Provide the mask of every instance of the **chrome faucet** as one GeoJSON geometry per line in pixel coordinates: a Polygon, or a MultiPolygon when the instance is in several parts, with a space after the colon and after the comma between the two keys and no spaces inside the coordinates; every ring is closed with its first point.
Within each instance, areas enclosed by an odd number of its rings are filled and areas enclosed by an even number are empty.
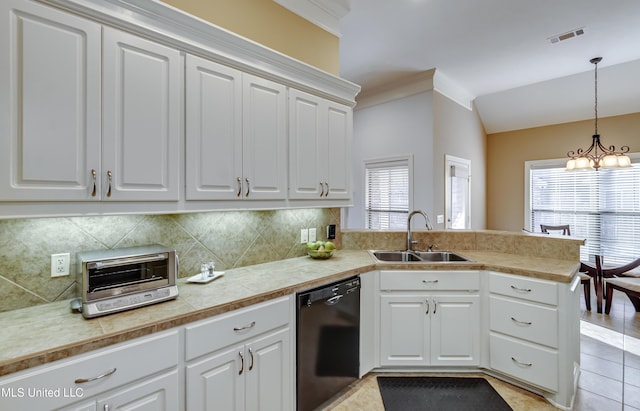
{"type": "Polygon", "coordinates": [[[407,251],[413,251],[413,245],[418,243],[412,240],[411,226],[411,222],[412,218],[415,214],[421,214],[425,218],[426,226],[427,230],[432,230],[431,224],[427,214],[420,210],[415,210],[410,213],[408,217],[407,224],[407,251]]]}

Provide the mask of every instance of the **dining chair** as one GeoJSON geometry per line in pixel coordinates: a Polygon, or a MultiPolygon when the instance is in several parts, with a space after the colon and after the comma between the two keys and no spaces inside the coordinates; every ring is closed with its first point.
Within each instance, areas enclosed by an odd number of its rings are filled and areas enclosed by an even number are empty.
{"type": "Polygon", "coordinates": [[[570,225],[548,225],[540,224],[541,230],[544,233],[548,233],[548,234],[552,232],[561,231],[561,234],[564,235],[570,236],[571,235],[570,230],[570,225]]]}
{"type": "Polygon", "coordinates": [[[605,310],[605,314],[609,314],[611,309],[613,293],[614,289],[625,293],[633,305],[636,312],[640,312],[640,275],[635,268],[640,267],[640,258],[629,263],[619,267],[602,269],[602,273],[604,281],[606,297],[605,310]]]}
{"type": "MultiPolygon", "coordinates": [[[[581,283],[583,286],[585,302],[586,309],[591,312],[591,279],[595,277],[596,273],[590,273],[589,270],[591,268],[586,265],[581,264],[580,271],[577,275],[580,277],[581,283]]],[[[558,232],[563,235],[570,236],[570,225],[548,225],[540,224],[541,230],[544,233],[558,232]]]]}

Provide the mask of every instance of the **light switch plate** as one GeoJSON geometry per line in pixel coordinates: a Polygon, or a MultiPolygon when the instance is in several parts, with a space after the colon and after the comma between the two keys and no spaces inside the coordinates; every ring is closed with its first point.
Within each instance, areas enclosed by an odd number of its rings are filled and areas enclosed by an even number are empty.
{"type": "Polygon", "coordinates": [[[301,229],[300,234],[300,242],[306,244],[309,240],[309,236],[308,229],[301,229]]]}
{"type": "Polygon", "coordinates": [[[444,215],[437,215],[437,224],[443,224],[444,222],[444,215]]]}
{"type": "Polygon", "coordinates": [[[309,242],[315,242],[316,240],[316,228],[309,228],[309,242]]]}

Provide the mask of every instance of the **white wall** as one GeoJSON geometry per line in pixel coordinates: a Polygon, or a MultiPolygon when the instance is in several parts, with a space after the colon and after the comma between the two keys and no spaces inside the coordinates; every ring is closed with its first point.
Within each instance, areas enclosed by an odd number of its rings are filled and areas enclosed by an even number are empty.
{"type": "Polygon", "coordinates": [[[427,91],[400,99],[364,108],[354,111],[353,165],[353,188],[354,192],[353,207],[343,210],[342,227],[351,229],[364,228],[364,161],[371,159],[413,154],[414,170],[413,209],[420,209],[426,212],[434,224],[435,220],[433,196],[434,187],[433,170],[433,148],[434,144],[433,131],[433,91],[427,91]]]}

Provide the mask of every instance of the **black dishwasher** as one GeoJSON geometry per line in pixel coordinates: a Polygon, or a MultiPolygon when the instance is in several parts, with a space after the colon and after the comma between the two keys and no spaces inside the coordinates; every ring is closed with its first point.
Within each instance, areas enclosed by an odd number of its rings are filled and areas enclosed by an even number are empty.
{"type": "Polygon", "coordinates": [[[360,277],[354,277],[302,292],[297,294],[297,334],[296,338],[297,356],[297,411],[312,411],[359,377],[359,333],[360,311],[360,277]]]}

